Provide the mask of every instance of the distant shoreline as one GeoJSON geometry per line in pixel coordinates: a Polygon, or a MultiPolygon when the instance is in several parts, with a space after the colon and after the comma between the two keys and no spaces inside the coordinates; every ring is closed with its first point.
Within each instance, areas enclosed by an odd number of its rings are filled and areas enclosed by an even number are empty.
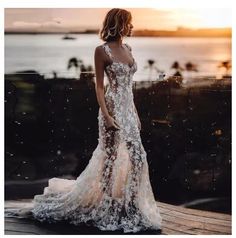
{"type": "MultiPolygon", "coordinates": [[[[232,32],[231,28],[209,28],[195,29],[191,29],[181,28],[181,27],[174,31],[166,30],[137,30],[133,32],[133,36],[136,37],[199,37],[228,37],[232,37],[232,32]]],[[[98,34],[100,30],[95,30],[73,31],[66,32],[64,31],[57,31],[53,32],[47,31],[30,31],[32,30],[25,31],[9,30],[5,30],[4,34],[6,35],[11,34],[20,34],[18,35],[25,34],[33,35],[40,34],[66,34],[64,35],[71,34],[98,34]]]]}

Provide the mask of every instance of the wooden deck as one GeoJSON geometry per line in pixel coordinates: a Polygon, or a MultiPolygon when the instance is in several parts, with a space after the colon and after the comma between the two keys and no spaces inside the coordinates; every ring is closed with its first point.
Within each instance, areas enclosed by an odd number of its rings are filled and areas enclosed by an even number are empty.
{"type": "MultiPolygon", "coordinates": [[[[231,234],[231,215],[186,208],[172,205],[164,203],[158,202],[158,205],[160,208],[161,215],[163,219],[162,228],[162,232],[154,231],[144,231],[137,234],[156,234],[171,235],[184,234],[211,235],[220,235],[231,234]]],[[[79,226],[75,226],[70,224],[62,223],[55,224],[39,223],[41,222],[25,219],[9,218],[5,218],[5,235],[16,235],[35,234],[39,235],[48,234],[59,234],[63,235],[68,234],[111,234],[125,234],[119,231],[101,231],[98,229],[93,227],[79,226]]],[[[8,201],[5,202],[5,207],[8,207],[8,201]]]]}

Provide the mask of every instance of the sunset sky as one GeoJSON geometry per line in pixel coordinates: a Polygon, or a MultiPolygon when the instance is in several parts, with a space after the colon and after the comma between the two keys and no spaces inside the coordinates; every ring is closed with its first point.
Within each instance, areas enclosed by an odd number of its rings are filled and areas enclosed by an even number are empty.
{"type": "MultiPolygon", "coordinates": [[[[34,29],[38,28],[41,29],[54,30],[59,28],[65,28],[71,30],[96,29],[101,27],[105,14],[110,9],[100,8],[9,8],[5,10],[5,29],[19,29],[17,30],[34,29]]],[[[194,28],[201,28],[208,27],[212,28],[225,27],[231,27],[231,9],[227,8],[216,8],[180,9],[182,8],[174,9],[167,9],[145,8],[125,8],[132,12],[133,20],[134,30],[144,29],[167,30],[173,30],[180,26],[194,28]]]]}

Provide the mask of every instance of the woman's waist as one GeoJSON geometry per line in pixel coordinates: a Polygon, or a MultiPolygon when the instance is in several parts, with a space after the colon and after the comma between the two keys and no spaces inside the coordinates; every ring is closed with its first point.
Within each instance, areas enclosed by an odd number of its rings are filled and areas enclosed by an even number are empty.
{"type": "Polygon", "coordinates": [[[133,94],[129,93],[128,95],[128,93],[126,94],[113,95],[107,94],[105,96],[105,102],[114,104],[119,105],[125,105],[127,106],[132,104],[133,102],[133,94]]]}
{"type": "Polygon", "coordinates": [[[132,88],[114,88],[108,87],[105,93],[105,97],[115,98],[128,97],[133,98],[133,92],[132,88]]]}

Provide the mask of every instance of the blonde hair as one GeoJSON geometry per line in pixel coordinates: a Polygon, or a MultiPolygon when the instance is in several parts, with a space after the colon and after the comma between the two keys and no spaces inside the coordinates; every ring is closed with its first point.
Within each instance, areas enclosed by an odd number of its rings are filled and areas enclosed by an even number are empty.
{"type": "Polygon", "coordinates": [[[104,41],[112,41],[122,37],[126,35],[127,34],[129,29],[128,26],[131,21],[132,17],[130,12],[124,9],[117,8],[113,8],[107,13],[103,23],[103,26],[99,34],[101,39],[104,41]]]}

